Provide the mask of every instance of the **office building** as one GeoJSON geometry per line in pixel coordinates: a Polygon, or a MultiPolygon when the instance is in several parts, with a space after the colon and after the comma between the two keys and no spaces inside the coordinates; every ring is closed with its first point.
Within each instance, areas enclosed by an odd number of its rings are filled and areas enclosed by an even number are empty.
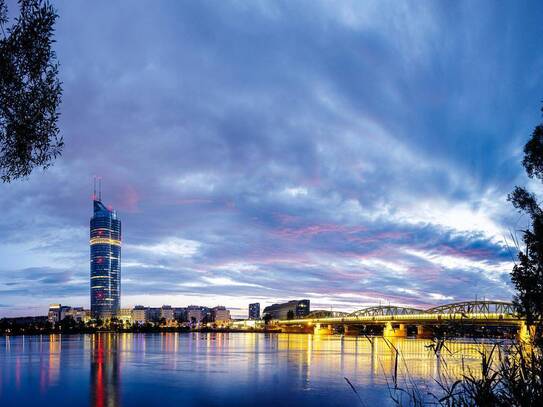
{"type": "Polygon", "coordinates": [[[77,322],[81,321],[86,322],[90,317],[90,311],[86,310],[81,307],[77,307],[63,306],[60,304],[51,304],[48,311],[48,321],[55,324],[63,320],[67,317],[71,317],[77,322]]]}
{"type": "Polygon", "coordinates": [[[249,304],[249,312],[248,319],[255,320],[260,319],[260,303],[251,303],[253,304],[249,304]]]}
{"type": "Polygon", "coordinates": [[[48,311],[48,321],[52,323],[57,323],[64,319],[66,311],[70,308],[65,306],[64,307],[60,304],[51,304],[48,311]]]}
{"type": "Polygon", "coordinates": [[[132,322],[140,325],[144,324],[148,321],[147,314],[147,308],[143,306],[139,305],[137,305],[132,309],[131,314],[132,322]]]}
{"type": "Polygon", "coordinates": [[[117,315],[118,320],[122,322],[124,324],[131,324],[132,322],[132,309],[128,308],[120,308],[120,309],[117,315]]]}
{"type": "Polygon", "coordinates": [[[213,322],[218,325],[224,325],[229,323],[231,319],[230,312],[231,311],[227,310],[224,306],[217,306],[211,309],[211,316],[212,322],[213,322]]]}
{"type": "Polygon", "coordinates": [[[186,317],[188,322],[191,323],[199,323],[207,319],[206,317],[208,314],[209,309],[206,307],[191,305],[186,308],[186,317]]]}
{"type": "Polygon", "coordinates": [[[288,319],[291,317],[295,319],[298,318],[302,318],[308,315],[310,311],[310,301],[306,299],[302,300],[295,300],[284,303],[278,304],[274,304],[263,309],[263,315],[269,314],[273,319],[288,319]]]}
{"type": "Polygon", "coordinates": [[[159,307],[149,307],[147,310],[147,321],[150,322],[157,323],[160,321],[161,315],[161,308],[159,307]]]}
{"type": "Polygon", "coordinates": [[[186,322],[187,320],[186,312],[186,308],[180,307],[175,307],[174,310],[174,319],[179,322],[186,322]]]}
{"type": "Polygon", "coordinates": [[[80,321],[86,322],[89,318],[90,320],[90,311],[88,310],[83,309],[83,307],[67,307],[69,308],[65,313],[65,317],[69,317],[73,318],[76,322],[82,322],[80,321]]]}
{"type": "Polygon", "coordinates": [[[115,211],[108,209],[101,201],[101,192],[99,197],[94,196],[93,205],[94,212],[90,222],[90,281],[91,313],[93,318],[107,319],[117,315],[120,308],[121,284],[121,223],[115,211]]]}
{"type": "Polygon", "coordinates": [[[161,308],[161,309],[160,319],[164,319],[167,321],[173,321],[174,319],[174,309],[169,305],[163,305],[161,308]]]}

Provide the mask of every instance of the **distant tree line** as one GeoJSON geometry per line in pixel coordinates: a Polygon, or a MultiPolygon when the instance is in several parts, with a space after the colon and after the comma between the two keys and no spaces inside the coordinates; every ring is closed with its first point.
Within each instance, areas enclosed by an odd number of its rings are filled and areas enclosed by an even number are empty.
{"type": "Polygon", "coordinates": [[[0,319],[0,335],[31,335],[42,334],[73,333],[93,333],[102,331],[115,332],[181,332],[191,330],[187,327],[169,327],[162,324],[154,324],[149,322],[142,324],[124,322],[116,318],[106,321],[99,319],[86,321],[76,320],[71,316],[68,316],[59,322],[54,324],[47,320],[47,317],[24,318],[4,318],[0,319]]]}

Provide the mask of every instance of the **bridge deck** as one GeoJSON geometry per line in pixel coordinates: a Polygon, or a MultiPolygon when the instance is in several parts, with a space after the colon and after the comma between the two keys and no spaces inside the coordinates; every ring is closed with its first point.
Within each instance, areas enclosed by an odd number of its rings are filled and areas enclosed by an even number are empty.
{"type": "Polygon", "coordinates": [[[369,316],[355,316],[333,317],[284,320],[276,320],[272,322],[277,325],[302,325],[325,324],[377,324],[391,322],[410,324],[414,325],[428,323],[441,323],[451,321],[480,324],[494,324],[517,325],[523,322],[523,319],[515,315],[498,313],[422,313],[420,314],[388,315],[369,316]]]}

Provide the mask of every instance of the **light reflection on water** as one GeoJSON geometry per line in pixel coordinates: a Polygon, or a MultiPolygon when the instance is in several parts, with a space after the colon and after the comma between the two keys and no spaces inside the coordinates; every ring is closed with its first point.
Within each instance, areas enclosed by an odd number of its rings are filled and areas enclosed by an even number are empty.
{"type": "Polygon", "coordinates": [[[21,406],[40,404],[46,405],[107,407],[120,406],[176,405],[193,406],[308,405],[357,405],[357,398],[345,382],[344,376],[352,382],[368,405],[391,405],[386,386],[396,368],[396,349],[400,351],[397,367],[400,384],[408,380],[431,383],[433,378],[460,376],[468,367],[475,375],[480,368],[480,352],[492,345],[457,340],[447,343],[449,352],[443,352],[443,359],[438,358],[428,347],[430,340],[392,339],[291,334],[219,333],[214,334],[186,333],[164,333],[160,334],[115,334],[0,337],[0,406],[21,406]]]}

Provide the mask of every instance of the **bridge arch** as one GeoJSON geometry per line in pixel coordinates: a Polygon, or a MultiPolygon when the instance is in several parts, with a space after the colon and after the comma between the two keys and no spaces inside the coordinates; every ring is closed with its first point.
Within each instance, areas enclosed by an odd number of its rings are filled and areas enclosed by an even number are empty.
{"type": "Polygon", "coordinates": [[[455,303],[447,304],[431,308],[423,312],[427,313],[452,314],[469,314],[473,313],[482,314],[502,314],[515,315],[516,311],[515,307],[512,303],[497,301],[465,301],[455,303]]]}
{"type": "Polygon", "coordinates": [[[419,314],[424,313],[424,310],[413,308],[394,306],[389,305],[387,306],[375,306],[362,309],[355,311],[348,315],[349,317],[372,316],[389,316],[404,315],[419,314]]]}
{"type": "Polygon", "coordinates": [[[305,319],[309,319],[328,318],[337,318],[344,317],[349,315],[349,313],[345,312],[338,311],[320,310],[313,310],[315,311],[311,311],[308,315],[303,318],[305,319]]]}

